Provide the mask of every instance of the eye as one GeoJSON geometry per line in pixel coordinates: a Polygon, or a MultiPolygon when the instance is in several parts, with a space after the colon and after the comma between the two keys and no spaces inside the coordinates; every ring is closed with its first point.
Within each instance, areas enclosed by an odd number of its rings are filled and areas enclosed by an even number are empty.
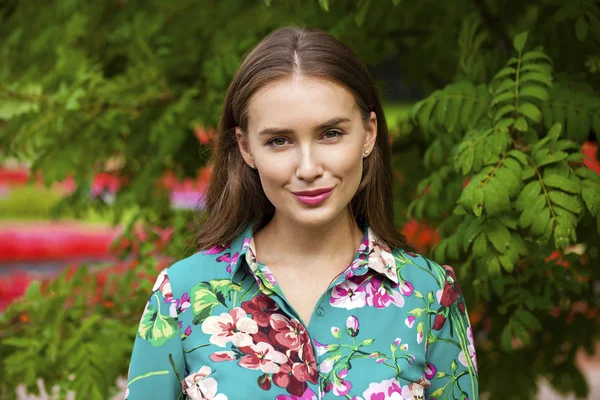
{"type": "Polygon", "coordinates": [[[287,139],[282,137],[275,137],[267,142],[267,145],[273,147],[280,147],[284,146],[287,142],[287,139]]]}
{"type": "Polygon", "coordinates": [[[338,139],[344,134],[342,131],[336,130],[330,130],[326,132],[325,132],[323,136],[327,139],[330,140],[334,140],[338,139]]]}

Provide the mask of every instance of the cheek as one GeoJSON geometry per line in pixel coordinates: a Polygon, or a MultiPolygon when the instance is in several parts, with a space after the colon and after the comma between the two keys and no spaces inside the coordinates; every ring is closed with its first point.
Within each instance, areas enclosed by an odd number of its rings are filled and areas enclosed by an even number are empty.
{"type": "Polygon", "coordinates": [[[347,185],[358,186],[362,175],[363,156],[355,151],[342,152],[339,157],[331,157],[329,161],[330,169],[333,173],[341,179],[344,180],[347,185]]]}

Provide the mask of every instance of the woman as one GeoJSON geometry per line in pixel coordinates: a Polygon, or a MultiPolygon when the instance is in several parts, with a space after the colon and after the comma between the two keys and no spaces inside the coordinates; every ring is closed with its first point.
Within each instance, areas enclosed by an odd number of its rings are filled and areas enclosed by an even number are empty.
{"type": "Polygon", "coordinates": [[[197,242],[199,252],[161,272],[142,317],[132,355],[128,385],[128,399],[332,399],[338,397],[358,399],[477,399],[477,370],[473,337],[461,292],[452,271],[410,251],[404,237],[393,227],[392,180],[387,128],[381,103],[371,76],[350,48],[325,32],[310,29],[284,28],[269,35],[246,57],[229,88],[222,113],[211,184],[207,196],[208,219],[200,229],[197,242]]]}

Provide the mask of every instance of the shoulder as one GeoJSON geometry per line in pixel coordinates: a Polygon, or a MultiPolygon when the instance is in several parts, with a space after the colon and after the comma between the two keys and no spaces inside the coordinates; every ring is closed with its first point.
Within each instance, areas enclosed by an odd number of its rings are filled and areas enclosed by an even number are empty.
{"type": "Polygon", "coordinates": [[[447,281],[455,282],[456,280],[452,266],[446,265],[442,265],[420,254],[405,251],[398,248],[392,250],[396,264],[396,269],[399,280],[411,281],[417,290],[424,292],[424,291],[439,290],[443,289],[447,281]]]}
{"type": "Polygon", "coordinates": [[[231,267],[238,259],[232,259],[229,245],[217,246],[210,249],[198,252],[192,255],[177,261],[161,272],[161,276],[166,276],[171,285],[173,292],[181,294],[189,292],[198,283],[205,282],[217,279],[229,278],[231,274],[231,267]]]}

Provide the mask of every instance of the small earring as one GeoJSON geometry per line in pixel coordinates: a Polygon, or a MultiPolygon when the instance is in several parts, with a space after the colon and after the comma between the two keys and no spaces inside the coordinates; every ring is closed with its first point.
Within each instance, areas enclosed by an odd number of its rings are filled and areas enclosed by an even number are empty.
{"type": "Polygon", "coordinates": [[[368,150],[364,150],[364,154],[366,155],[370,152],[368,150]]]}
{"type": "Polygon", "coordinates": [[[253,169],[255,169],[255,165],[254,164],[250,164],[250,167],[253,169]]]}

